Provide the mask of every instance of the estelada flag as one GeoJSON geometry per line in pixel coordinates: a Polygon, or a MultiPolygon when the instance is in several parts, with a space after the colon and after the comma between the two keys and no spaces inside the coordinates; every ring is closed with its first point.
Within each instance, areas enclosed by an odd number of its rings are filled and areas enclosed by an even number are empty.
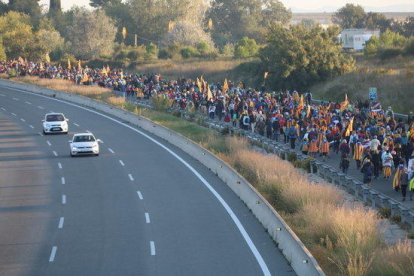
{"type": "Polygon", "coordinates": [[[349,137],[351,134],[353,129],[354,117],[350,120],[350,121],[348,125],[345,133],[345,137],[349,137]]]}
{"type": "Polygon", "coordinates": [[[229,87],[227,79],[225,79],[224,82],[222,89],[223,94],[226,94],[229,89],[229,87]]]}
{"type": "Polygon", "coordinates": [[[346,93],[345,95],[345,99],[342,103],[341,101],[340,108],[340,110],[343,111],[348,108],[349,102],[347,95],[346,93]]]}
{"type": "Polygon", "coordinates": [[[213,98],[213,96],[209,86],[208,83],[206,83],[207,87],[207,100],[209,100],[213,98]]]}
{"type": "Polygon", "coordinates": [[[304,108],[304,98],[303,93],[300,97],[299,102],[297,109],[299,112],[304,108]]]}
{"type": "Polygon", "coordinates": [[[69,58],[68,57],[67,63],[67,67],[70,71],[72,67],[71,68],[71,63],[69,58]]]}

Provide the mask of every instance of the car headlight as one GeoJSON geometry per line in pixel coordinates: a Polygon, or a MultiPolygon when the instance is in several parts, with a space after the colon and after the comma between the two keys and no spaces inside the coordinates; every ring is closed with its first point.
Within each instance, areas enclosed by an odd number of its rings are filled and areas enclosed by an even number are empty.
{"type": "Polygon", "coordinates": [[[77,150],[77,147],[73,146],[72,145],[72,150],[77,150]]]}

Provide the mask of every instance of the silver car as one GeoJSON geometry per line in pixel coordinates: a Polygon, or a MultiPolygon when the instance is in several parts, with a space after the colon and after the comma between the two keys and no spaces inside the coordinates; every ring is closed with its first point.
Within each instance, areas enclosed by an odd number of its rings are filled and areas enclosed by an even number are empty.
{"type": "Polygon", "coordinates": [[[60,113],[49,113],[45,115],[45,118],[46,119],[42,120],[43,124],[43,132],[46,136],[46,134],[55,133],[63,133],[67,134],[68,132],[68,123],[69,119],[65,118],[64,114],[60,113]]]}

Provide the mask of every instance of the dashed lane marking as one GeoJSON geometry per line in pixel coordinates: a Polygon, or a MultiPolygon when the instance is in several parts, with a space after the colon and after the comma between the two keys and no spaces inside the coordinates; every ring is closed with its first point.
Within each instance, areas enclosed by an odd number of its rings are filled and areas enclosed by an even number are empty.
{"type": "Polygon", "coordinates": [[[151,256],[155,256],[156,254],[155,245],[154,241],[150,241],[150,248],[151,256]]]}
{"type": "Polygon", "coordinates": [[[149,213],[145,213],[145,215],[146,223],[149,224],[150,222],[150,218],[149,213]]]}
{"type": "Polygon", "coordinates": [[[58,229],[62,229],[64,224],[64,217],[60,217],[58,227],[58,229]]]}
{"type": "Polygon", "coordinates": [[[137,194],[140,200],[143,200],[143,196],[141,192],[139,191],[137,191],[137,194]]]}
{"type": "Polygon", "coordinates": [[[54,262],[54,261],[56,254],[57,250],[57,246],[53,246],[51,252],[49,259],[49,262],[54,262]]]}

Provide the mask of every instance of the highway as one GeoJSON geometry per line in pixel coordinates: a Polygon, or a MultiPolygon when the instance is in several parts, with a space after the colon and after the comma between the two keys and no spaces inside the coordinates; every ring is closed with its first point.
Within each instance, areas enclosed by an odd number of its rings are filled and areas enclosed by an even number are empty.
{"type": "Polygon", "coordinates": [[[179,149],[150,135],[106,115],[54,99],[0,87],[0,275],[294,275],[292,268],[251,212],[225,184],[206,168],[179,149]],[[74,133],[89,131],[102,141],[100,157],[70,157],[68,141],[74,133]],[[42,135],[41,121],[46,113],[51,111],[64,113],[69,120],[69,135],[42,135]]]}

